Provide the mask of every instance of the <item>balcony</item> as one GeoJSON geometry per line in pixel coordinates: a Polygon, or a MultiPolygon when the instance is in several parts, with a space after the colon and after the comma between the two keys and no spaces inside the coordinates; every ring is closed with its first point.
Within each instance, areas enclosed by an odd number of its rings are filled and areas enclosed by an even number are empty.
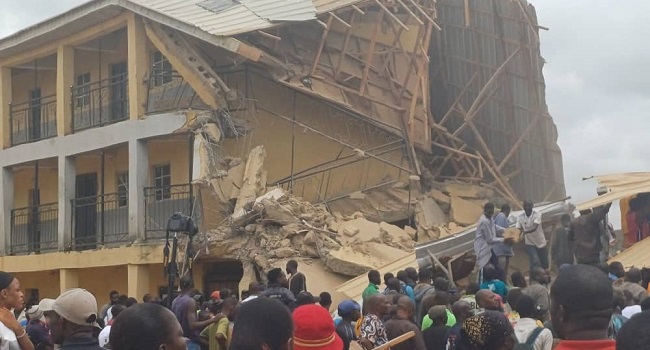
{"type": "Polygon", "coordinates": [[[158,113],[183,109],[211,109],[198,96],[191,86],[186,82],[182,76],[174,71],[163,70],[153,68],[148,85],[148,92],[146,109],[148,114],[158,113]]]}
{"type": "Polygon", "coordinates": [[[78,85],[73,87],[71,92],[72,98],[73,115],[72,126],[74,132],[102,126],[129,119],[128,77],[126,73],[121,73],[97,82],[78,85]]]}
{"type": "Polygon", "coordinates": [[[72,199],[72,224],[73,232],[72,239],[74,249],[79,250],[95,249],[99,245],[108,245],[129,242],[128,221],[128,205],[127,198],[116,193],[79,198],[72,199]]]}
{"type": "Polygon", "coordinates": [[[11,254],[26,254],[57,250],[58,248],[58,204],[54,203],[15,209],[11,210],[11,231],[10,248],[11,254]]]}
{"type": "Polygon", "coordinates": [[[180,212],[186,215],[191,215],[193,212],[194,198],[192,192],[192,184],[181,184],[161,187],[148,187],[144,189],[145,199],[145,216],[146,220],[145,229],[145,237],[148,239],[161,239],[165,237],[167,222],[173,213],[180,212]]]}
{"type": "Polygon", "coordinates": [[[10,105],[10,125],[11,145],[13,146],[54,137],[57,135],[56,114],[57,107],[56,104],[56,95],[36,98],[24,103],[10,105]]]}

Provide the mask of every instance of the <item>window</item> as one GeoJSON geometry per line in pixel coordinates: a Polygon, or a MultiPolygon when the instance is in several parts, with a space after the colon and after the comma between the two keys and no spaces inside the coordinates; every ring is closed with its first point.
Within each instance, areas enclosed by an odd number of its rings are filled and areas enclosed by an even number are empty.
{"type": "Polygon", "coordinates": [[[76,107],[81,108],[89,105],[90,103],[90,73],[84,73],[76,77],[76,86],[75,91],[76,103],[76,107]]]}
{"type": "Polygon", "coordinates": [[[128,205],[128,171],[124,172],[117,173],[117,185],[118,207],[124,207],[128,205]]]}
{"type": "Polygon", "coordinates": [[[160,86],[164,84],[168,83],[172,81],[172,67],[167,58],[159,51],[155,51],[152,56],[152,63],[153,69],[152,73],[153,81],[153,86],[160,86]]]}
{"type": "Polygon", "coordinates": [[[171,198],[171,175],[170,164],[162,165],[153,167],[153,175],[155,190],[155,197],[156,201],[164,200],[171,198]]]}

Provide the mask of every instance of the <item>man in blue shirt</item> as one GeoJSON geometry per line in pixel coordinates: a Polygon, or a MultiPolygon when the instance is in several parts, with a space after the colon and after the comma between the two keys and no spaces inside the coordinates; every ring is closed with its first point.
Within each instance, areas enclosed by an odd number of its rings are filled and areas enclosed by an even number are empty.
{"type": "Polygon", "coordinates": [[[501,296],[502,300],[505,300],[507,295],[508,290],[504,282],[498,279],[496,275],[496,270],[494,266],[489,264],[485,266],[483,273],[484,273],[484,281],[479,288],[483,289],[487,289],[501,296]]]}

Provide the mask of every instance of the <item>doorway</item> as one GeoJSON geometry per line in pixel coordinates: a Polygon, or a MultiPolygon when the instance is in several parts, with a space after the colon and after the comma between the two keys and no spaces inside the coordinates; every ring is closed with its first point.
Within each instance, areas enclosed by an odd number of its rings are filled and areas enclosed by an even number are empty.
{"type": "Polygon", "coordinates": [[[243,267],[241,262],[237,260],[224,260],[211,263],[205,263],[207,268],[207,272],[205,275],[204,294],[208,296],[214,291],[226,288],[230,289],[233,293],[233,295],[239,296],[239,283],[243,276],[243,267]]]}
{"type": "Polygon", "coordinates": [[[110,66],[110,81],[111,85],[110,94],[110,118],[109,123],[126,119],[128,116],[128,109],[127,66],[127,62],[121,62],[110,66]]]}
{"type": "Polygon", "coordinates": [[[76,176],[75,193],[75,206],[74,210],[75,214],[75,223],[74,234],[75,247],[77,250],[90,249],[96,248],[97,234],[97,194],[98,186],[97,173],[91,173],[76,176]]]}

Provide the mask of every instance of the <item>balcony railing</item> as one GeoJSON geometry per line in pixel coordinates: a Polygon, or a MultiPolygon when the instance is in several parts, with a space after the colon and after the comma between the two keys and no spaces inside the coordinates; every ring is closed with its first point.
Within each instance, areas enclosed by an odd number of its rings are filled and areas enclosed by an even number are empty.
{"type": "Polygon", "coordinates": [[[191,184],[182,184],[180,185],[174,185],[163,187],[148,187],[144,189],[145,201],[145,216],[146,220],[145,229],[145,235],[147,239],[155,239],[164,238],[168,219],[176,212],[182,212],[183,214],[193,216],[194,197],[193,197],[191,184]]]}
{"type": "Polygon", "coordinates": [[[36,141],[57,136],[56,115],[56,95],[51,95],[23,103],[10,105],[10,126],[11,142],[12,146],[36,141]]]}
{"type": "Polygon", "coordinates": [[[124,73],[97,82],[80,85],[75,86],[71,88],[73,116],[73,131],[75,132],[91,128],[103,126],[125,120],[129,118],[128,87],[128,75],[124,73]]]}
{"type": "Polygon", "coordinates": [[[78,250],[93,249],[100,245],[108,245],[118,243],[129,242],[128,223],[128,204],[125,197],[121,197],[116,193],[108,194],[72,199],[72,206],[73,210],[72,217],[72,224],[73,232],[72,239],[74,248],[78,250]]]}
{"type": "Polygon", "coordinates": [[[153,69],[148,85],[147,114],[157,113],[180,109],[210,109],[203,102],[193,89],[184,79],[181,75],[176,72],[171,72],[158,69],[153,69]]]}
{"type": "Polygon", "coordinates": [[[15,209],[11,210],[11,234],[10,245],[11,254],[23,254],[38,253],[46,251],[58,250],[58,203],[35,206],[15,209]]]}

